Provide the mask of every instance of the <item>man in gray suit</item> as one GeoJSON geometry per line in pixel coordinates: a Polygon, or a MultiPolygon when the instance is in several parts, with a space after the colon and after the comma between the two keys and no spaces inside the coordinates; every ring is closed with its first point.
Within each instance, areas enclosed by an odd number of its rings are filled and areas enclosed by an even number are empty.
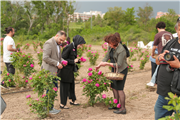
{"type": "MultiPolygon", "coordinates": [[[[46,41],[43,47],[43,54],[42,69],[49,70],[50,74],[56,76],[59,71],[60,73],[60,69],[64,68],[63,67],[62,63],[61,65],[62,58],[60,46],[66,38],[66,33],[63,31],[58,31],[56,35],[50,39],[46,41]]],[[[54,114],[56,114],[60,112],[60,110],[57,110],[53,108],[54,106],[53,104],[52,107],[50,111],[49,112],[49,113],[54,114]]],[[[53,80],[57,82],[54,82],[55,86],[55,87],[59,88],[58,87],[57,79],[53,80]]]]}

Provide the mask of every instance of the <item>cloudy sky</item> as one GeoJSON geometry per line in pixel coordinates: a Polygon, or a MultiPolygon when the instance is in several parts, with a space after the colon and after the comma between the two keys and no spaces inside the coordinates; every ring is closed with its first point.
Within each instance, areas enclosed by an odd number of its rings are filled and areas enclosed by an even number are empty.
{"type": "MultiPolygon", "coordinates": [[[[122,7],[123,10],[127,10],[125,9],[134,7],[135,11],[140,7],[143,8],[148,2],[148,6],[149,5],[153,7],[154,18],[156,16],[157,12],[161,11],[163,12],[167,12],[169,8],[170,9],[174,9],[177,14],[180,14],[180,0],[161,0],[157,1],[153,0],[149,1],[142,0],[136,1],[138,0],[112,0],[114,1],[106,0],[97,0],[99,1],[91,0],[92,1],[86,0],[88,1],[82,0],[74,0],[76,1],[75,5],[76,9],[76,12],[81,12],[79,13],[85,12],[89,12],[90,10],[95,11],[102,11],[102,13],[103,13],[107,12],[109,7],[113,7],[117,6],[118,7],[122,7]]],[[[137,13],[138,12],[135,12],[135,16],[137,13]]]]}

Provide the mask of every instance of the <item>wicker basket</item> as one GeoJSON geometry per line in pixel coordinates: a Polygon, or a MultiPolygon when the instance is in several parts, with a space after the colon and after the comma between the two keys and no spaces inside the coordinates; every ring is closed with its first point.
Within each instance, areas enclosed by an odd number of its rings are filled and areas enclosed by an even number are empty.
{"type": "Polygon", "coordinates": [[[114,70],[117,72],[112,73],[114,72],[109,72],[105,74],[105,76],[107,79],[114,80],[123,80],[124,76],[125,75],[121,73],[117,73],[118,69],[117,63],[116,66],[117,70],[114,70]]]}

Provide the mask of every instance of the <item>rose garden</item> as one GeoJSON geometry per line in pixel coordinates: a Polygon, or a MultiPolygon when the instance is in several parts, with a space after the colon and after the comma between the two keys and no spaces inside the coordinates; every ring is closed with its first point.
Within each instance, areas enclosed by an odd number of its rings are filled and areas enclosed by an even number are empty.
{"type": "MultiPolygon", "coordinates": [[[[103,75],[110,71],[111,68],[106,67],[102,67],[99,71],[95,72],[95,67],[103,58],[107,52],[107,44],[105,43],[101,45],[84,45],[82,49],[78,49],[78,58],[84,62],[78,65],[79,71],[74,73],[76,79],[75,83],[77,100],[82,104],[79,106],[74,106],[67,110],[62,110],[58,115],[52,115],[48,114],[49,110],[50,104],[54,101],[52,96],[57,96],[55,102],[54,106],[59,110],[59,90],[52,85],[53,80],[53,76],[47,72],[49,71],[41,70],[43,42],[34,42],[23,45],[18,42],[16,47],[21,48],[21,50],[15,53],[11,54],[14,65],[16,69],[16,73],[13,75],[7,72],[2,61],[2,53],[1,56],[1,67],[3,72],[1,77],[4,81],[4,84],[8,87],[7,89],[1,88],[2,97],[3,97],[7,104],[7,108],[0,118],[5,119],[27,119],[25,118],[34,119],[42,118],[55,119],[120,119],[154,119],[154,112],[153,108],[157,97],[156,90],[156,86],[152,88],[148,88],[146,84],[151,78],[151,68],[149,58],[151,49],[143,49],[137,46],[135,42],[129,49],[130,53],[130,57],[127,59],[128,63],[128,73],[126,83],[125,85],[126,101],[128,113],[125,115],[114,115],[112,111],[108,110],[108,106],[116,106],[120,109],[121,104],[116,104],[117,100],[113,98],[113,94],[111,91],[110,81],[103,75]],[[15,85],[15,88],[9,88],[10,85],[15,85]],[[49,94],[46,94],[45,90],[50,90],[49,94]]],[[[171,99],[172,103],[179,103],[178,97],[174,97],[174,95],[170,94],[171,99]]],[[[167,106],[167,109],[178,109],[178,106],[175,105],[175,107],[171,108],[167,106]]],[[[62,64],[69,64],[63,61],[62,64]]]]}

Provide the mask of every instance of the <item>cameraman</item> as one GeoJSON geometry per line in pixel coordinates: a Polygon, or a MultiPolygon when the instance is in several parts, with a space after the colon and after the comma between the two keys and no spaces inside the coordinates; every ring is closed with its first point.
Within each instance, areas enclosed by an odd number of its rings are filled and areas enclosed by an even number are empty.
{"type": "MultiPolygon", "coordinates": [[[[164,105],[168,105],[168,100],[165,99],[165,97],[168,97],[168,92],[172,92],[171,89],[171,82],[173,78],[174,73],[173,69],[177,69],[180,70],[180,62],[178,58],[174,55],[173,56],[174,60],[170,61],[166,61],[164,58],[165,53],[174,52],[178,54],[180,54],[180,21],[179,17],[177,21],[178,27],[177,31],[178,37],[175,39],[173,39],[167,43],[165,47],[163,48],[162,52],[156,59],[156,64],[159,65],[159,69],[157,75],[156,84],[157,82],[157,94],[159,94],[159,95],[154,108],[155,112],[155,120],[159,120],[157,119],[167,116],[171,116],[174,111],[173,110],[169,111],[168,110],[163,108],[164,105]],[[171,66],[169,67],[172,68],[172,71],[167,71],[167,66],[171,66]]],[[[179,94],[176,95],[180,96],[179,94]]],[[[175,92],[174,94],[176,94],[175,92]]]]}

